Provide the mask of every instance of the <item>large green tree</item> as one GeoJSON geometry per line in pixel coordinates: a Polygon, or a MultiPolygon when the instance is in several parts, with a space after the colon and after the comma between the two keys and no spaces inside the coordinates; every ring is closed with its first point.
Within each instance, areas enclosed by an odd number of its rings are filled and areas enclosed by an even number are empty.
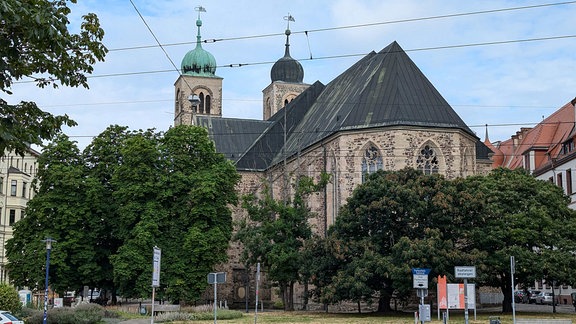
{"type": "MultiPolygon", "coordinates": [[[[79,34],[70,33],[68,16],[71,11],[67,2],[76,3],[76,0],[65,1],[31,0],[27,1],[15,0],[5,0],[0,2],[0,90],[2,94],[8,96],[12,94],[11,88],[15,80],[19,80],[26,77],[34,80],[39,87],[62,85],[76,87],[80,86],[88,87],[86,75],[93,71],[93,65],[98,61],[103,61],[107,50],[101,42],[105,34],[96,15],[91,13],[84,15],[79,34]]],[[[42,140],[49,140],[55,137],[63,125],[70,126],[77,125],[67,115],[56,116],[41,110],[33,101],[24,101],[12,105],[7,98],[0,97],[0,155],[6,150],[12,150],[22,155],[30,144],[42,144],[42,140]]]]}
{"type": "Polygon", "coordinates": [[[294,185],[294,197],[281,201],[273,199],[268,186],[263,192],[259,193],[260,197],[255,194],[245,196],[243,206],[247,211],[247,217],[239,221],[238,228],[235,238],[241,242],[244,248],[242,258],[246,264],[252,264],[261,263],[267,274],[269,279],[279,285],[283,303],[285,310],[294,310],[294,284],[302,280],[303,271],[302,267],[305,262],[304,242],[312,238],[312,231],[309,221],[314,215],[310,210],[306,202],[309,195],[324,186],[328,180],[328,176],[323,174],[317,184],[309,177],[299,177],[294,185]]]}
{"type": "Polygon", "coordinates": [[[45,244],[41,241],[50,237],[58,242],[53,244],[51,258],[51,285],[58,291],[77,290],[84,284],[93,284],[92,279],[98,266],[94,259],[95,253],[94,245],[98,238],[92,229],[86,194],[89,190],[88,180],[85,176],[85,170],[78,147],[64,135],[60,135],[54,142],[48,145],[38,160],[38,171],[35,196],[27,205],[26,216],[14,225],[14,237],[7,242],[7,256],[10,261],[7,266],[10,272],[10,278],[16,285],[34,288],[44,287],[44,265],[46,253],[45,244]]]}
{"type": "Polygon", "coordinates": [[[454,263],[470,257],[458,252],[456,248],[460,221],[458,205],[454,203],[457,192],[454,186],[440,175],[425,175],[413,169],[405,169],[398,171],[380,171],[369,176],[367,181],[355,189],[352,195],[342,208],[334,226],[330,229],[329,238],[332,243],[328,245],[330,254],[334,259],[326,258],[318,259],[326,264],[317,265],[319,271],[324,271],[329,266],[337,269],[330,279],[318,274],[316,278],[323,278],[323,282],[318,282],[320,299],[330,303],[343,300],[368,301],[378,297],[378,311],[385,312],[390,310],[390,301],[393,294],[401,298],[407,297],[412,291],[411,284],[411,267],[431,268],[430,279],[439,274],[446,274],[454,263]]]}
{"type": "Polygon", "coordinates": [[[561,188],[548,181],[538,180],[522,169],[514,170],[500,168],[494,170],[485,176],[475,176],[460,180],[458,185],[461,195],[461,202],[465,209],[463,222],[465,239],[460,247],[465,250],[476,249],[486,253],[479,272],[478,283],[501,288],[504,295],[503,311],[511,311],[512,293],[510,271],[510,256],[514,256],[516,261],[515,282],[526,287],[532,286],[534,281],[543,279],[548,284],[576,284],[573,270],[576,266],[574,254],[576,250],[576,212],[568,208],[569,198],[565,196],[561,188]]]}
{"type": "Polygon", "coordinates": [[[186,302],[195,301],[206,288],[205,276],[217,264],[225,261],[228,244],[232,234],[231,212],[227,206],[236,202],[235,186],[239,177],[233,165],[216,151],[205,129],[192,126],[177,126],[162,134],[151,131],[129,131],[125,127],[111,126],[99,136],[80,154],[74,144],[64,136],[58,141],[48,146],[39,163],[39,187],[27,210],[27,217],[16,224],[14,238],[8,241],[8,257],[11,262],[11,279],[18,285],[38,288],[42,286],[45,249],[41,240],[49,236],[59,241],[54,244],[50,272],[51,284],[53,288],[78,290],[84,285],[117,291],[124,297],[148,297],[150,293],[152,256],[153,246],[162,248],[161,292],[167,300],[186,302]]]}

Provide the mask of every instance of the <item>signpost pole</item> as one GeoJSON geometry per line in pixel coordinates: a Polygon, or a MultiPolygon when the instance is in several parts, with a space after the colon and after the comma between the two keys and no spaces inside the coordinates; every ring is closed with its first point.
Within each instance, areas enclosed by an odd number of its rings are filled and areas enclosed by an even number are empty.
{"type": "MultiPolygon", "coordinates": [[[[214,324],[218,323],[217,322],[217,281],[215,277],[214,284],[214,324]]],[[[213,275],[216,277],[216,274],[213,275]]]]}
{"type": "Polygon", "coordinates": [[[159,282],[160,275],[161,253],[161,249],[154,245],[153,250],[153,263],[152,286],[152,290],[151,313],[151,324],[154,324],[154,314],[155,294],[155,288],[160,286],[160,280],[159,282]]]}
{"type": "Polygon", "coordinates": [[[465,313],[464,311],[465,319],[465,324],[469,324],[468,303],[468,281],[467,279],[476,277],[476,268],[473,266],[456,266],[454,271],[455,275],[455,278],[464,278],[464,305],[465,313]]]}
{"type": "Polygon", "coordinates": [[[254,324],[258,323],[257,322],[258,303],[259,291],[260,272],[260,263],[257,263],[256,283],[256,288],[255,307],[255,313],[254,324]]]}
{"type": "Polygon", "coordinates": [[[510,270],[511,275],[511,279],[512,299],[512,310],[513,320],[513,324],[516,324],[515,298],[514,292],[515,288],[514,276],[515,272],[515,260],[514,256],[510,256],[510,262],[511,272],[510,270]]]}
{"type": "Polygon", "coordinates": [[[468,302],[468,282],[467,278],[464,278],[464,293],[465,319],[465,324],[468,324],[469,322],[468,302]]]}

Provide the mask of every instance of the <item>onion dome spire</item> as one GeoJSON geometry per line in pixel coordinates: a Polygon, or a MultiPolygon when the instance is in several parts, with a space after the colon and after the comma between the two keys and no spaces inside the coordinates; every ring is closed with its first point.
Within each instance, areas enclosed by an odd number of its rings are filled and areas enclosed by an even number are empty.
{"type": "Polygon", "coordinates": [[[214,77],[215,76],[216,66],[216,60],[212,54],[202,48],[201,43],[201,36],[200,27],[202,26],[202,22],[200,18],[200,12],[206,12],[205,8],[200,6],[195,8],[198,13],[198,18],[196,22],[196,25],[198,29],[196,47],[185,55],[181,63],[181,72],[186,75],[214,77]]]}
{"type": "Polygon", "coordinates": [[[299,62],[291,57],[289,49],[290,46],[289,41],[289,37],[291,33],[289,26],[290,21],[295,21],[293,17],[290,14],[283,18],[288,21],[288,27],[285,32],[286,37],[285,52],[284,56],[277,61],[276,61],[271,70],[271,78],[272,82],[279,81],[294,83],[302,83],[304,74],[303,68],[299,62]]]}

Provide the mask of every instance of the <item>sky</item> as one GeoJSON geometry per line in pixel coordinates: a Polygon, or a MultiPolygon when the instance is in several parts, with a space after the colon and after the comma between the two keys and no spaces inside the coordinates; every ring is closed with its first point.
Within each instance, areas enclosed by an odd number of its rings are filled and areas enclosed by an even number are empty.
{"type": "Polygon", "coordinates": [[[173,125],[174,86],[183,56],[195,47],[197,7],[202,6],[207,11],[201,13],[203,39],[216,41],[202,43],[203,48],[213,54],[217,62],[216,75],[223,78],[223,117],[262,119],[262,90],[270,84],[270,70],[273,63],[284,55],[286,16],[292,15],[290,45],[291,56],[300,61],[304,69],[304,82],[310,84],[319,81],[326,84],[371,51],[379,51],[396,40],[446,100],[480,139],[484,140],[486,124],[491,142],[508,139],[522,127],[531,127],[576,97],[576,1],[496,0],[469,1],[453,0],[258,0],[254,1],[238,0],[79,0],[77,4],[69,4],[72,10],[70,29],[77,32],[81,15],[92,12],[97,14],[105,33],[103,42],[110,51],[103,62],[96,63],[89,81],[90,88],[38,88],[25,80],[15,83],[11,89],[14,94],[5,98],[11,105],[23,100],[36,102],[42,109],[58,115],[68,114],[79,126],[63,130],[82,149],[110,125],[124,125],[133,130],[154,128],[161,132],[173,125]]]}

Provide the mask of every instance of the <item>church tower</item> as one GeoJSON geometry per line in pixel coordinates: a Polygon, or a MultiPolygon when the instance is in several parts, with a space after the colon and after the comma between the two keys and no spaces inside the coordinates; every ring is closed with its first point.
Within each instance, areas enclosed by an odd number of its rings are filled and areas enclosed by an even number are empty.
{"type": "Polygon", "coordinates": [[[195,115],[222,117],[222,78],[215,75],[216,69],[216,61],[213,55],[202,48],[200,28],[202,24],[200,17],[200,12],[205,12],[204,7],[197,7],[198,17],[196,24],[198,30],[197,37],[196,47],[185,55],[181,63],[181,73],[175,83],[175,111],[174,124],[175,126],[183,124],[190,125],[195,124],[195,115]]]}
{"type": "Polygon", "coordinates": [[[301,64],[290,56],[289,45],[289,37],[291,33],[289,26],[290,21],[295,21],[291,14],[284,18],[288,21],[288,27],[285,32],[286,36],[285,53],[283,57],[276,61],[271,70],[271,84],[263,90],[263,119],[267,120],[278,111],[310,86],[303,83],[304,72],[301,64]]]}

